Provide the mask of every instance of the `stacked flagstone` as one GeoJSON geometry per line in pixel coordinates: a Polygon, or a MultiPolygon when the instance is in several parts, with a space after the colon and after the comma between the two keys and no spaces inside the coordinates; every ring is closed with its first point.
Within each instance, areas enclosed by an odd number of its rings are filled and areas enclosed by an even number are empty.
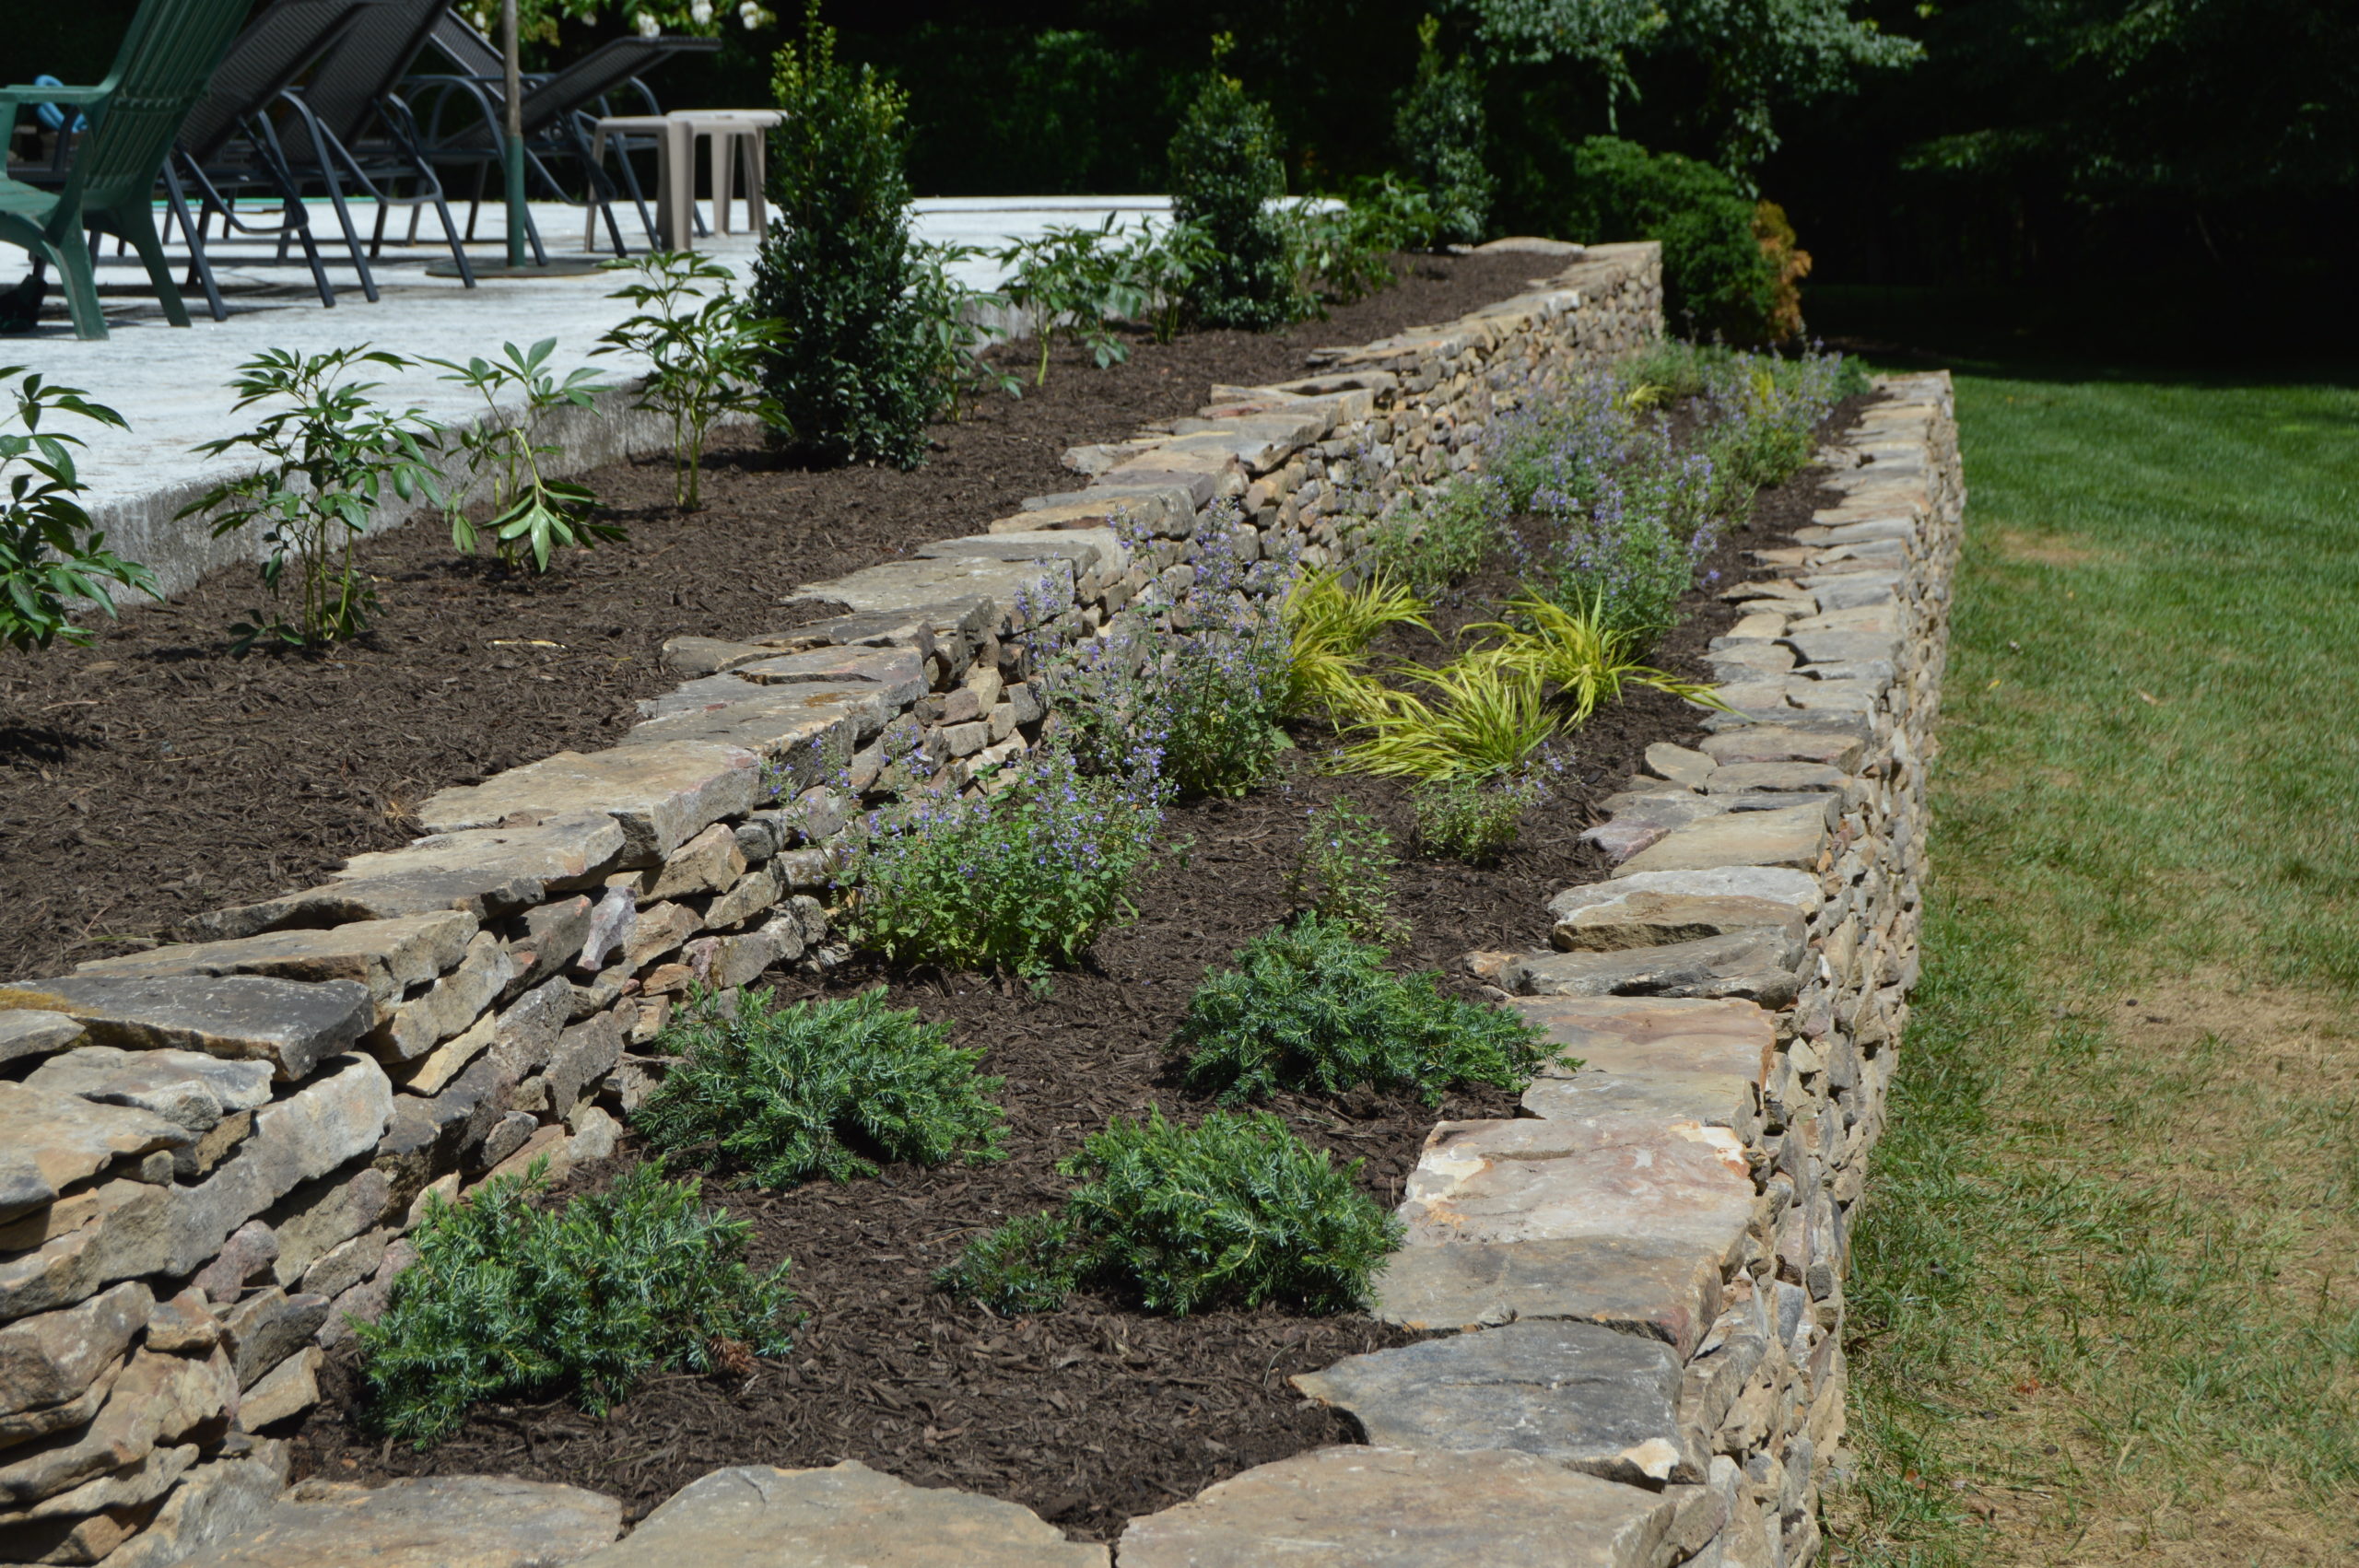
{"type": "MultiPolygon", "coordinates": [[[[1131,442],[1072,452],[1078,485],[967,537],[798,593],[839,614],[743,642],[681,637],[665,652],[684,680],[611,750],[558,755],[433,797],[420,810],[427,835],[402,849],[358,856],[326,883],[199,918],[180,942],[0,988],[0,1561],[161,1568],[184,1561],[318,1562],[323,1539],[371,1561],[514,1564],[569,1561],[620,1527],[581,1492],[452,1480],[367,1494],[308,1484],[274,1507],[287,1462],[268,1433],[316,1403],[322,1356],[382,1311],[428,1191],[452,1195],[495,1173],[602,1157],[665,1064],[647,1049],[691,985],[741,986],[777,963],[833,963],[826,907],[851,814],[891,789],[968,789],[980,769],[1024,752],[1048,719],[1026,648],[1040,626],[1095,627],[1133,605],[1187,603],[1196,537],[1221,520],[1238,554],[1344,561],[1365,542],[1368,510],[1398,489],[1463,467],[1485,425],[1534,390],[1639,345],[1661,331],[1659,250],[1648,243],[1535,254],[1533,289],[1451,323],[1317,357],[1317,374],[1279,387],[1219,389],[1201,414],[1131,442]]],[[[839,1475],[817,1503],[793,1489],[779,1505],[929,1520],[884,1496],[898,1484],[839,1475]]],[[[710,1492],[675,1499],[673,1527],[687,1532],[710,1492]]],[[[959,1515],[959,1529],[983,1531],[994,1504],[959,1515]]]]}

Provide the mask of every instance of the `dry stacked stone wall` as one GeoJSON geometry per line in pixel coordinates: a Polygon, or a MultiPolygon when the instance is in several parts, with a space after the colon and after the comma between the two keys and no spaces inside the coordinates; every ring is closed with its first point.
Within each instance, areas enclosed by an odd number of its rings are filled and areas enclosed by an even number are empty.
{"type": "MultiPolygon", "coordinates": [[[[1446,326],[1319,356],[1312,375],[1278,387],[1218,388],[1202,414],[1127,442],[1071,452],[1076,488],[911,558],[801,588],[802,624],[748,642],[678,638],[665,653],[684,679],[612,750],[557,755],[429,799],[411,847],[358,857],[328,883],[201,918],[182,942],[0,988],[0,1560],[164,1568],[231,1540],[296,1542],[534,1530],[567,1561],[615,1537],[620,1510],[575,1490],[448,1477],[363,1493],[311,1483],[282,1497],[286,1456],[266,1433],[316,1403],[323,1354],[383,1307],[428,1192],[458,1193],[493,1174],[603,1156],[663,1067],[652,1043],[691,985],[740,986],[778,963],[835,963],[827,911],[851,813],[889,789],[969,789],[980,768],[1025,752],[1050,720],[1027,660],[1043,628],[1084,631],[1139,605],[1186,602],[1197,538],[1219,526],[1238,554],[1344,562],[1364,543],[1368,507],[1465,465],[1486,421],[1538,388],[1637,347],[1661,332],[1660,253],[1640,244],[1534,254],[1535,288],[1446,326]]],[[[1556,1332],[1596,1375],[1539,1383],[1363,1357],[1305,1387],[1355,1410],[1378,1448],[1326,1451],[1246,1474],[1132,1528],[1123,1561],[1232,1561],[1203,1544],[1279,1505],[1356,1529],[1425,1493],[1483,1496],[1442,1471],[1465,1465],[1540,1497],[1572,1486],[1654,1544],[1597,1562],[1790,1562],[1840,1434],[1840,1250],[1912,977],[1921,789],[1957,492],[1943,387],[1896,383],[1841,458],[1850,496],[1722,643],[1737,719],[1700,754],[1665,754],[1605,828],[1628,876],[1560,898],[1560,954],[1485,959],[1590,1066],[1533,1085],[1528,1120],[1438,1128],[1407,1208],[1413,1236],[1384,1281],[1385,1315],[1439,1327],[1513,1325],[1433,1342],[1509,1358],[1556,1332]],[[1516,1440],[1513,1398],[1637,1399],[1614,1457],[1576,1457],[1516,1440]],[[1708,954],[1648,895],[1715,904],[1708,954]],[[1644,948],[1671,979],[1605,973],[1644,948]],[[1384,1404],[1393,1386],[1426,1388],[1417,1419],[1384,1404]],[[1369,1511],[1353,1488],[1397,1492],[1369,1511]]],[[[1012,1504],[907,1488],[850,1464],[817,1472],[726,1472],[689,1489],[612,1552],[652,1562],[702,1529],[853,1519],[861,1538],[895,1519],[976,1543],[959,1562],[1062,1560],[1053,1531],[1012,1504]]],[[[1563,1547],[1571,1520],[1532,1516],[1537,1535],[1563,1547]]]]}

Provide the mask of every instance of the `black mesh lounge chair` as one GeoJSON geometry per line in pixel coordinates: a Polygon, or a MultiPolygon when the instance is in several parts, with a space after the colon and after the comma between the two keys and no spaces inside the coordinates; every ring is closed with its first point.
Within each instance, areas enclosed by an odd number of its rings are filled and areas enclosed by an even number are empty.
{"type": "MultiPolygon", "coordinates": [[[[547,167],[550,158],[574,158],[584,171],[585,198],[602,212],[616,255],[628,253],[610,205],[618,193],[590,154],[589,135],[609,95],[628,89],[639,92],[651,113],[659,111],[640,77],[675,56],[716,53],[719,40],[660,35],[614,40],[561,70],[525,79],[520,111],[530,173],[557,199],[570,202],[573,197],[547,167]]],[[[485,181],[499,160],[504,84],[496,70],[455,76],[412,77],[406,93],[417,109],[425,156],[434,162],[471,164],[476,172],[467,231],[472,240],[485,181]]],[[[463,66],[482,64],[489,43],[456,17],[447,17],[434,30],[433,42],[463,66]]],[[[535,227],[527,216],[527,232],[536,257],[546,257],[535,227]]],[[[640,213],[652,242],[653,227],[642,203],[640,213]]]]}
{"type": "MultiPolygon", "coordinates": [[[[323,305],[334,306],[334,298],[311,232],[299,178],[268,113],[285,89],[381,0],[272,0],[233,43],[212,76],[209,89],[183,120],[175,155],[166,170],[168,200],[190,246],[193,279],[202,287],[215,320],[227,316],[205,243],[210,219],[219,216],[225,232],[276,237],[282,259],[290,238],[300,245],[323,305]],[[255,223],[237,212],[236,197],[251,190],[278,202],[281,216],[273,224],[255,223]],[[190,188],[197,196],[197,212],[192,217],[187,198],[190,188]]],[[[365,296],[373,302],[379,297],[340,190],[330,184],[331,200],[365,296]]]]}
{"type": "Polygon", "coordinates": [[[448,0],[383,0],[364,9],[299,84],[282,96],[290,111],[280,130],[281,140],[297,160],[316,169],[331,190],[347,177],[377,202],[377,218],[369,247],[372,260],[381,254],[387,218],[394,206],[410,206],[409,241],[415,242],[418,213],[429,205],[438,216],[463,284],[472,288],[475,278],[439,180],[423,149],[409,107],[395,89],[448,12],[448,0]]]}

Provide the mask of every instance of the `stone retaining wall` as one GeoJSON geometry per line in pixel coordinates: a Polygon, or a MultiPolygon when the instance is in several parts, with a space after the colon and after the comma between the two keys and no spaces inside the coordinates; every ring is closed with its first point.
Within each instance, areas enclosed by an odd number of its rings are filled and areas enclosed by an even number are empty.
{"type": "Polygon", "coordinates": [[[1728,590],[1743,618],[1710,648],[1726,702],[1700,751],[1661,743],[1591,836],[1619,861],[1610,881],[1559,894],[1552,952],[1473,954],[1473,963],[1582,1064],[1535,1081],[1516,1120],[1443,1123],[1431,1135],[1401,1211],[1410,1235],[1379,1282],[1379,1315],[1409,1326],[1462,1333],[1347,1360],[1296,1385],[1356,1419],[1371,1446],[1320,1450],[1243,1473],[1164,1513],[1133,1521],[1114,1552],[1122,1568],[1211,1568],[1270,1561],[1272,1540],[1316,1542],[1285,1559],[1339,1566],[1448,1562],[1613,1568],[1797,1568],[1816,1559],[1818,1493],[1844,1465],[1843,1290],[1849,1221],[1879,1130],[1916,975],[1926,825],[1924,782],[1945,656],[1948,595],[1964,499],[1947,376],[1887,380],[1860,426],[1826,454],[1841,503],[1816,512],[1795,547],[1755,552],[1756,579],[1728,590]]]}
{"type": "MultiPolygon", "coordinates": [[[[664,653],[685,680],[612,750],[558,755],[431,797],[419,811],[428,835],[402,850],[358,856],[326,884],[199,918],[182,942],[0,987],[0,1559],[160,1568],[249,1530],[275,1505],[286,1458],[265,1432],[312,1406],[323,1353],[382,1309],[428,1190],[449,1194],[546,1155],[557,1170],[604,1153],[663,1064],[644,1053],[691,984],[741,985],[778,962],[834,963],[826,907],[850,813],[886,789],[968,789],[980,768],[1023,753],[1046,720],[1022,633],[1097,627],[1130,607],[1185,601],[1200,535],[1222,527],[1238,554],[1342,561],[1365,542],[1368,504],[1463,466],[1486,421],[1532,390],[1648,342],[1661,332],[1660,252],[1651,243],[1534,255],[1546,282],[1450,324],[1317,356],[1316,374],[1277,387],[1216,388],[1206,409],[1133,441],[1074,451],[1075,490],[1034,500],[988,531],[798,592],[838,614],[742,643],[681,637],[664,653]]],[[[439,1482],[402,1492],[459,1509],[466,1489],[439,1482]]]]}

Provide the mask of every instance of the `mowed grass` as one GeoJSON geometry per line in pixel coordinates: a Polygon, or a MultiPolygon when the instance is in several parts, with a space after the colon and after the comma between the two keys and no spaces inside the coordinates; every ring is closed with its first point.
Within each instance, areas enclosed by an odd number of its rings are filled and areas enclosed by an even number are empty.
{"type": "Polygon", "coordinates": [[[2359,1563],[2359,380],[2273,383],[1961,375],[1957,396],[1970,500],[1937,764],[1924,969],[1886,1132],[1855,1232],[1850,1296],[1854,1486],[1829,1501],[1833,1562],[1864,1563],[2359,1563]]]}

